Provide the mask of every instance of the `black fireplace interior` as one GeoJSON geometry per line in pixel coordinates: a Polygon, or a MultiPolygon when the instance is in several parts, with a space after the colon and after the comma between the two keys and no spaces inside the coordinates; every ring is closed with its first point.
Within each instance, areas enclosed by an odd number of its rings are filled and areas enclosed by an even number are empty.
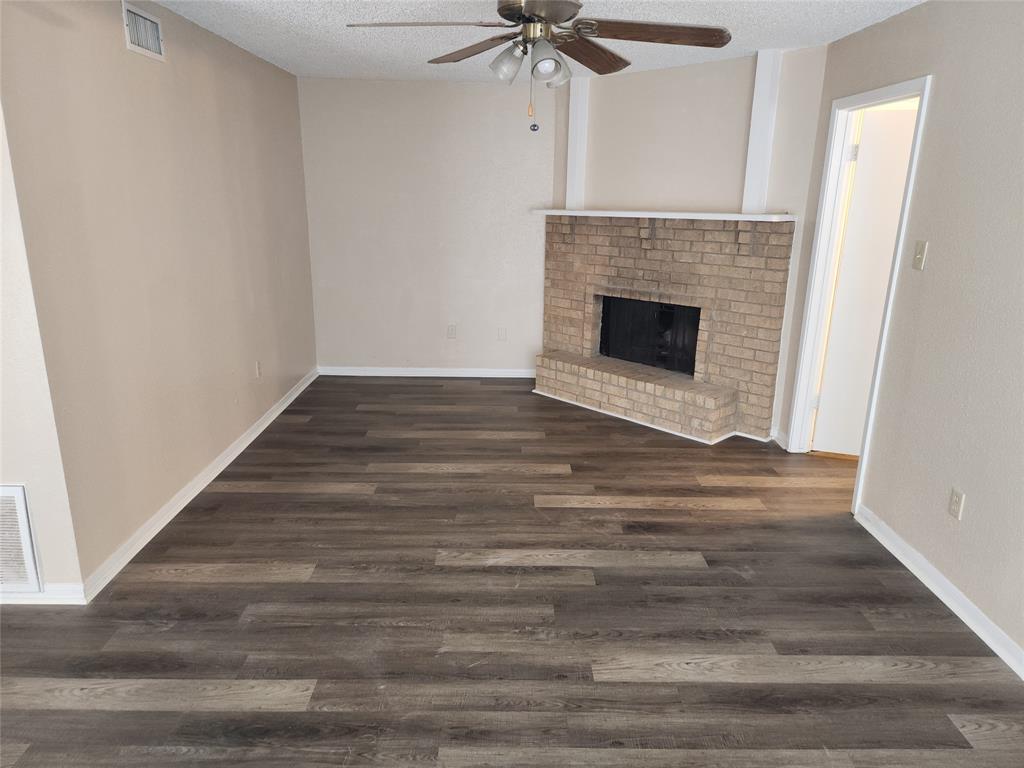
{"type": "Polygon", "coordinates": [[[603,296],[600,346],[599,351],[602,355],[694,375],[700,308],[608,296],[603,296]]]}

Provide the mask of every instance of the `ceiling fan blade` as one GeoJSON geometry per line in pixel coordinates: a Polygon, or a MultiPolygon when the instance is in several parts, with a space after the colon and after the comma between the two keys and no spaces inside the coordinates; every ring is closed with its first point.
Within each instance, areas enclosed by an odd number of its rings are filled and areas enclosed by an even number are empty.
{"type": "Polygon", "coordinates": [[[579,19],[573,23],[573,28],[580,36],[669,44],[721,48],[730,42],[732,36],[726,28],[718,27],[698,26],[597,19],[579,19]]]}
{"type": "Polygon", "coordinates": [[[388,22],[366,23],[352,23],[345,25],[348,27],[364,28],[369,27],[461,27],[465,26],[476,27],[512,28],[518,25],[495,21],[465,22],[431,21],[424,21],[420,22],[388,22]]]}
{"type": "Polygon", "coordinates": [[[430,60],[428,63],[437,64],[458,62],[487,51],[504,43],[516,39],[520,34],[519,30],[508,34],[495,36],[470,46],[452,52],[430,60]]]}
{"type": "Polygon", "coordinates": [[[578,37],[574,40],[558,44],[557,49],[599,75],[609,74],[620,71],[630,65],[630,61],[620,56],[613,51],[589,39],[582,37],[578,37]]]}

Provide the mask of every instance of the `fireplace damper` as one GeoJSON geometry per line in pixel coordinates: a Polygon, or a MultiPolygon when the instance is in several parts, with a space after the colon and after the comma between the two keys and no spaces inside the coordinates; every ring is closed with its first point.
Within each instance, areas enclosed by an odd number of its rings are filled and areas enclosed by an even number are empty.
{"type": "Polygon", "coordinates": [[[608,296],[602,296],[601,334],[599,351],[602,355],[694,375],[700,308],[694,307],[608,296]]]}

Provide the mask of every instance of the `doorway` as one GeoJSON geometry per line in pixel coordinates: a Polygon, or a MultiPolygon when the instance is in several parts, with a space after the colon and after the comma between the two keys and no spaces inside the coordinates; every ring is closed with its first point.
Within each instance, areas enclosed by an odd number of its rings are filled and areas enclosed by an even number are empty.
{"type": "Polygon", "coordinates": [[[854,110],[849,113],[851,141],[840,208],[839,235],[836,248],[837,267],[827,321],[825,348],[811,438],[811,450],[852,457],[859,456],[887,288],[893,257],[919,101],[916,97],[854,110]]]}
{"type": "Polygon", "coordinates": [[[930,81],[928,77],[833,101],[819,212],[819,226],[815,236],[790,429],[790,451],[814,451],[863,459],[868,447],[877,380],[884,355],[885,337],[895,284],[901,269],[910,267],[902,257],[904,235],[930,81]]]}

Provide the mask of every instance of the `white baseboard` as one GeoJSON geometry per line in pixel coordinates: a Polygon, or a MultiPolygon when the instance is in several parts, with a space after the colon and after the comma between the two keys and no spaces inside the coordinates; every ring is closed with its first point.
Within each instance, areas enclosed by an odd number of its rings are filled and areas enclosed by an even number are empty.
{"type": "Polygon", "coordinates": [[[8,592],[0,594],[0,605],[83,605],[87,602],[82,583],[51,583],[45,585],[42,592],[8,592]]]}
{"type": "Polygon", "coordinates": [[[954,613],[1020,677],[1024,680],[1024,649],[985,614],[916,549],[909,544],[868,508],[861,503],[855,511],[855,519],[954,613]]]}
{"type": "Polygon", "coordinates": [[[259,435],[318,375],[315,369],[307,374],[248,429],[167,502],[92,573],[85,579],[84,594],[86,602],[92,600],[143,547],[162,529],[259,435]]]}
{"type": "Polygon", "coordinates": [[[591,406],[534,389],[533,393],[578,407],[659,431],[707,445],[714,445],[732,437],[741,437],[763,443],[770,442],[772,438],[760,437],[737,431],[733,431],[712,441],[684,433],[661,427],[591,406]]]}
{"type": "Polygon", "coordinates": [[[773,433],[772,438],[779,446],[785,450],[789,451],[789,436],[787,432],[779,430],[773,433]]]}
{"type": "Polygon", "coordinates": [[[414,368],[392,367],[353,367],[321,366],[317,369],[320,375],[333,376],[378,377],[441,377],[464,378],[535,378],[535,369],[473,368],[414,368]]]}

